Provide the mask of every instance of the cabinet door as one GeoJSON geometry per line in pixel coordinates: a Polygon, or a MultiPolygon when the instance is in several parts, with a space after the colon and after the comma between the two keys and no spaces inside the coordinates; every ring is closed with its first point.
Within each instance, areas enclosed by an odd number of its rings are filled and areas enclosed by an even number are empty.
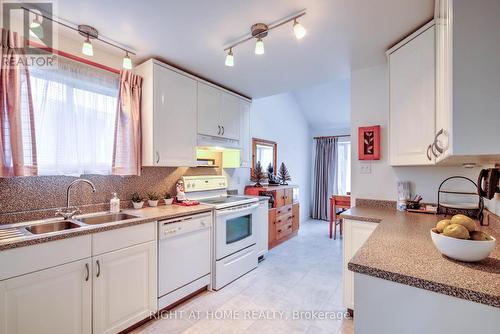
{"type": "Polygon", "coordinates": [[[390,157],[391,165],[430,165],[435,163],[431,152],[431,160],[427,156],[427,147],[434,142],[435,128],[435,44],[434,27],[431,27],[395,51],[389,56],[390,76],[390,157]]]}
{"type": "Polygon", "coordinates": [[[347,267],[349,262],[355,254],[368,238],[377,226],[377,223],[350,220],[344,219],[344,227],[343,262],[344,260],[343,269],[343,299],[344,307],[351,309],[354,309],[354,276],[353,272],[349,271],[347,267]]]}
{"type": "Polygon", "coordinates": [[[441,131],[442,134],[437,137],[438,145],[445,150],[435,158],[437,162],[441,161],[450,155],[451,136],[450,138],[452,115],[452,98],[451,94],[452,84],[452,51],[451,47],[452,39],[451,14],[450,0],[439,0],[436,9],[436,102],[436,132],[441,131]]]}
{"type": "Polygon", "coordinates": [[[213,136],[222,136],[222,131],[220,119],[220,114],[222,106],[222,100],[221,91],[218,89],[198,81],[198,85],[197,124],[198,134],[213,136]]]}
{"type": "Polygon", "coordinates": [[[151,312],[156,312],[157,304],[156,240],[120,250],[93,257],[93,280],[94,284],[93,297],[93,334],[108,333],[117,333],[150,316],[151,312]]]}
{"type": "Polygon", "coordinates": [[[196,81],[183,75],[158,65],[154,65],[154,96],[155,101],[154,116],[154,149],[155,153],[154,162],[155,166],[196,166],[196,143],[197,129],[196,125],[197,117],[197,85],[196,81]]]}
{"type": "Polygon", "coordinates": [[[293,188],[286,188],[284,192],[285,200],[284,198],[285,204],[285,205],[289,205],[292,204],[293,200],[293,188]]]}
{"type": "Polygon", "coordinates": [[[63,333],[68,334],[91,333],[91,326],[92,322],[91,315],[92,280],[90,274],[90,259],[78,261],[5,280],[0,282],[0,334],[46,334],[63,333]]]}
{"type": "Polygon", "coordinates": [[[285,205],[285,190],[283,189],[279,189],[275,191],[275,207],[277,208],[281,207],[285,205]]]}
{"type": "Polygon", "coordinates": [[[240,124],[241,122],[240,139],[241,152],[240,159],[240,167],[251,168],[251,147],[250,124],[250,103],[240,99],[240,124]]]}
{"type": "Polygon", "coordinates": [[[222,127],[221,135],[225,138],[240,140],[240,99],[228,93],[221,91],[222,99],[222,107],[220,111],[220,123],[222,127]]]}
{"type": "Polygon", "coordinates": [[[295,203],[292,207],[292,229],[294,232],[298,230],[300,226],[300,207],[299,203],[295,203]]]}
{"type": "Polygon", "coordinates": [[[272,248],[269,246],[274,242],[276,241],[276,209],[269,209],[268,214],[268,248],[272,248]]]}

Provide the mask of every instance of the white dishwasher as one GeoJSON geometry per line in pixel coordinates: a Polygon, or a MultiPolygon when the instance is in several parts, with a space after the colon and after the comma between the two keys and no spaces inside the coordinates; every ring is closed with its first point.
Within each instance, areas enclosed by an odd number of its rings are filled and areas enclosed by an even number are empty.
{"type": "Polygon", "coordinates": [[[211,212],[197,215],[187,216],[158,222],[159,239],[158,252],[158,306],[160,310],[176,302],[211,283],[211,236],[212,216],[211,212]]]}

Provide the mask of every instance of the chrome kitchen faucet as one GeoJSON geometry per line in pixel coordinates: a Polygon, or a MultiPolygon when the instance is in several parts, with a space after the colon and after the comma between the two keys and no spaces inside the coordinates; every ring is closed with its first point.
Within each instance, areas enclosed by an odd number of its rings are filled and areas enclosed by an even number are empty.
{"type": "Polygon", "coordinates": [[[86,183],[92,188],[92,192],[95,193],[96,191],[95,185],[90,181],[86,179],[77,179],[72,182],[69,185],[67,189],[66,208],[63,210],[60,209],[55,212],[56,216],[61,216],[66,220],[70,219],[76,214],[81,212],[79,208],[74,209],[76,210],[71,211],[70,208],[70,191],[72,187],[76,184],[81,182],[86,183]]]}

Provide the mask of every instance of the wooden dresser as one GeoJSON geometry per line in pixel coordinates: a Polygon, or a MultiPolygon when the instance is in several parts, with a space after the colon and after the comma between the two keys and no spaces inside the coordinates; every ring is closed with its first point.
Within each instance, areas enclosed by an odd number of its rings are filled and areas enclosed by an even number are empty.
{"type": "Polygon", "coordinates": [[[247,186],[245,189],[245,194],[250,195],[268,196],[271,197],[269,201],[268,222],[268,248],[270,249],[287,240],[296,235],[300,227],[299,194],[299,190],[298,186],[288,185],[286,186],[265,186],[261,187],[247,186]]]}

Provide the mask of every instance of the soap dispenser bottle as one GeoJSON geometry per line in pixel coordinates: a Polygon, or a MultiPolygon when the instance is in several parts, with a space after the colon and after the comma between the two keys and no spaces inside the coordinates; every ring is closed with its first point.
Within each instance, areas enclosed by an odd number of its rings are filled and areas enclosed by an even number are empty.
{"type": "Polygon", "coordinates": [[[110,200],[110,212],[115,213],[119,213],[120,211],[120,200],[117,196],[117,193],[116,192],[112,193],[113,197],[110,200]]]}

